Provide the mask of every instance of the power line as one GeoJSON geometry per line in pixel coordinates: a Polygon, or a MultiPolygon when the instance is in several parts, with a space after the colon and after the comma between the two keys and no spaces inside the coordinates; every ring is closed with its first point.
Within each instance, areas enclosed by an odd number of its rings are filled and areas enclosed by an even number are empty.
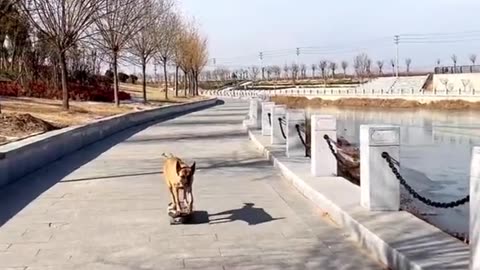
{"type": "Polygon", "coordinates": [[[420,36],[444,36],[453,35],[472,34],[480,34],[480,30],[473,30],[471,31],[453,32],[443,32],[425,33],[406,33],[400,34],[400,36],[405,37],[409,37],[409,36],[413,37],[420,36]]]}

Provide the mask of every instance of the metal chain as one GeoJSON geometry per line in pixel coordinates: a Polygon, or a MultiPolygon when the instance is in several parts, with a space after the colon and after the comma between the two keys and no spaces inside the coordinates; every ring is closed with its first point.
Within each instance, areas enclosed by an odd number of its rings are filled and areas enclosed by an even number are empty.
{"type": "Polygon", "coordinates": [[[334,147],[333,149],[332,141],[329,137],[329,136],[325,134],[324,137],[325,140],[333,156],[334,156],[338,163],[339,163],[345,167],[347,169],[351,169],[356,168],[359,166],[351,165],[350,166],[347,164],[342,160],[338,157],[338,152],[335,152],[334,147]]]}
{"type": "Polygon", "coordinates": [[[284,139],[287,139],[286,135],[283,128],[283,125],[286,125],[285,119],[283,118],[278,118],[280,128],[282,135],[284,139]]]}
{"type": "Polygon", "coordinates": [[[334,149],[332,143],[331,145],[331,141],[328,135],[327,136],[325,133],[324,138],[332,154],[335,158],[338,161],[336,162],[340,162],[339,158],[338,158],[337,154],[334,149]]]}
{"type": "Polygon", "coordinates": [[[392,172],[400,182],[413,197],[419,200],[423,203],[430,206],[437,208],[452,208],[460,206],[469,202],[470,197],[468,195],[461,199],[447,203],[443,202],[436,202],[424,197],[414,190],[404,179],[401,175],[398,170],[395,166],[393,159],[388,153],[384,152],[382,154],[382,158],[384,158],[388,164],[392,171],[392,172]]]}
{"type": "MultiPolygon", "coordinates": [[[[308,151],[310,147],[305,141],[304,137],[303,139],[301,132],[302,134],[301,126],[300,124],[296,124],[295,127],[298,135],[301,141],[301,142],[304,146],[306,150],[307,153],[308,151]]],[[[310,156],[307,154],[306,154],[306,156],[310,156]]],[[[302,131],[305,133],[305,130],[302,131]]]]}

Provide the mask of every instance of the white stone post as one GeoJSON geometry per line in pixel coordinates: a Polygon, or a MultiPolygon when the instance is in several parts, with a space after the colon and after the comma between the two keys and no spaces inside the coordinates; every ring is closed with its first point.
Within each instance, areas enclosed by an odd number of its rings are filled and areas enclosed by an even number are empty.
{"type": "Polygon", "coordinates": [[[279,120],[279,119],[283,119],[283,123],[287,122],[286,121],[285,118],[287,109],[286,105],[276,105],[271,108],[272,123],[271,134],[271,144],[276,145],[281,145],[286,143],[286,138],[283,137],[283,134],[284,134],[286,130],[286,126],[282,124],[284,126],[280,126],[281,124],[279,120]],[[281,132],[283,128],[284,133],[281,132]]]}
{"type": "Polygon", "coordinates": [[[336,141],[337,138],[336,133],[336,118],[332,115],[311,115],[311,172],[313,176],[321,177],[328,176],[337,176],[337,162],[324,138],[326,134],[332,139],[336,141]]]}
{"type": "Polygon", "coordinates": [[[270,119],[269,115],[271,114],[271,107],[272,107],[276,104],[273,102],[263,102],[262,105],[262,134],[263,136],[267,136],[271,135],[271,128],[270,119]]]}
{"type": "MultiPolygon", "coordinates": [[[[400,205],[400,183],[385,160],[382,156],[383,151],[387,153],[394,159],[399,161],[400,149],[400,129],[398,126],[378,125],[360,125],[360,150],[361,196],[361,205],[371,211],[399,211],[400,205]]],[[[398,171],[400,169],[397,164],[398,171]]]]}
{"type": "Polygon", "coordinates": [[[305,147],[299,137],[298,132],[296,126],[299,125],[305,124],[306,117],[305,110],[301,109],[296,110],[288,110],[286,118],[287,125],[286,132],[287,138],[286,142],[287,146],[286,149],[286,153],[287,157],[305,157],[306,151],[305,147]]]}
{"type": "Polygon", "coordinates": [[[249,118],[250,124],[252,127],[252,128],[256,129],[261,127],[261,111],[260,100],[256,98],[252,98],[250,101],[250,109],[249,118]]]}
{"type": "Polygon", "coordinates": [[[480,146],[478,146],[473,148],[472,155],[471,163],[470,182],[470,229],[469,233],[471,253],[470,264],[470,270],[480,270],[480,146]]]}

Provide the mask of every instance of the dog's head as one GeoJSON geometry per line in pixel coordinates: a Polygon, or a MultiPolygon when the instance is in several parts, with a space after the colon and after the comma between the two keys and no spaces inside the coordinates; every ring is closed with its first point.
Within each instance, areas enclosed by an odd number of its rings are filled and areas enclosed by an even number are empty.
{"type": "Polygon", "coordinates": [[[183,186],[187,186],[191,184],[193,181],[193,179],[195,171],[196,164],[195,162],[190,166],[186,165],[182,165],[179,161],[177,161],[176,168],[177,174],[180,178],[180,182],[183,186]]]}

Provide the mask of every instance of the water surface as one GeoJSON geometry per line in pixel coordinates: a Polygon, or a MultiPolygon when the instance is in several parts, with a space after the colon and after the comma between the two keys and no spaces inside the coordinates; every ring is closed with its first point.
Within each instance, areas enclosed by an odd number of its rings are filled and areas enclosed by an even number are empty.
{"type": "MultiPolygon", "coordinates": [[[[480,111],[439,111],[416,109],[349,109],[329,107],[318,109],[308,109],[307,114],[328,114],[337,116],[337,128],[338,136],[343,136],[354,144],[359,144],[359,137],[360,125],[373,124],[390,124],[400,126],[401,147],[400,152],[401,171],[408,183],[424,196],[442,202],[447,202],[461,198],[468,194],[472,147],[480,144],[480,111]]],[[[425,212],[435,215],[428,216],[428,220],[444,230],[462,233],[468,233],[468,205],[452,209],[440,210],[428,207],[418,202],[419,207],[425,212]]]]}

